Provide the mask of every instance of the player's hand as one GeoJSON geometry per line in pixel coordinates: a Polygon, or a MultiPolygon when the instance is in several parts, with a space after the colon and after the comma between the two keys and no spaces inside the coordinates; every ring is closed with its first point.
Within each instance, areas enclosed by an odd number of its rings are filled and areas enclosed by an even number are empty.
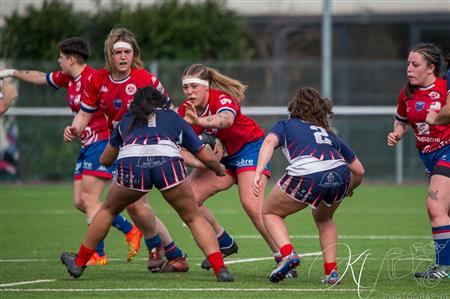
{"type": "Polygon", "coordinates": [[[13,77],[13,75],[15,71],[15,69],[4,69],[0,70],[0,79],[11,77],[13,77]]]}
{"type": "Polygon", "coordinates": [[[252,184],[253,194],[258,197],[263,189],[263,186],[261,182],[261,174],[255,172],[254,178],[252,184]]]}
{"type": "Polygon", "coordinates": [[[216,142],[213,151],[213,153],[219,161],[222,159],[224,152],[224,148],[222,142],[221,143],[219,139],[216,139],[216,142]]]}
{"type": "Polygon", "coordinates": [[[0,79],[1,90],[3,94],[3,97],[8,99],[17,97],[17,91],[13,84],[12,84],[6,80],[4,80],[0,79]]]}
{"type": "Polygon", "coordinates": [[[226,175],[225,170],[225,166],[222,164],[220,164],[220,170],[219,170],[215,172],[217,176],[221,176],[222,177],[226,175]]]}
{"type": "Polygon", "coordinates": [[[66,126],[65,130],[63,135],[64,141],[69,142],[71,141],[79,136],[79,133],[76,127],[72,125],[70,126],[66,126]]]}
{"type": "Polygon", "coordinates": [[[190,124],[191,125],[198,125],[199,121],[199,119],[194,104],[190,102],[186,102],[186,107],[184,120],[190,124]]]}
{"type": "Polygon", "coordinates": [[[430,125],[436,125],[435,121],[438,114],[439,113],[434,110],[429,110],[429,111],[426,117],[426,123],[430,125]]]}
{"type": "Polygon", "coordinates": [[[390,132],[387,136],[387,145],[389,146],[393,146],[397,145],[398,141],[400,140],[400,136],[396,133],[394,132],[390,132]]]}

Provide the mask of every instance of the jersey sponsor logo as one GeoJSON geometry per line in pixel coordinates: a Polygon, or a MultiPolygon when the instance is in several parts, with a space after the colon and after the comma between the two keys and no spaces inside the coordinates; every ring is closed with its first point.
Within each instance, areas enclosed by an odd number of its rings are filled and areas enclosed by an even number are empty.
{"type": "Polygon", "coordinates": [[[113,107],[117,110],[119,110],[123,105],[123,101],[119,98],[118,98],[114,100],[113,103],[113,107]]]}
{"type": "Polygon", "coordinates": [[[103,85],[100,90],[100,93],[104,92],[102,93],[107,93],[108,91],[107,87],[103,85]]]}
{"type": "Polygon", "coordinates": [[[90,162],[84,161],[83,163],[83,167],[84,169],[88,169],[91,170],[92,168],[92,163],[90,162]]]}
{"type": "Polygon", "coordinates": [[[72,106],[74,105],[74,97],[75,96],[71,95],[69,97],[69,105],[72,106]]]}
{"type": "Polygon", "coordinates": [[[416,101],[415,108],[417,111],[421,111],[423,110],[425,106],[425,102],[421,101],[418,101],[417,103],[416,101]]]}
{"type": "Polygon", "coordinates": [[[131,83],[129,84],[125,87],[125,92],[129,95],[134,95],[136,93],[137,89],[136,85],[131,83]]]}
{"type": "Polygon", "coordinates": [[[437,101],[435,102],[433,102],[431,106],[430,104],[430,110],[439,111],[441,108],[441,103],[437,101]]]}
{"type": "Polygon", "coordinates": [[[79,94],[75,96],[74,99],[73,104],[77,106],[80,105],[81,99],[80,101],[81,95],[79,94]]]}
{"type": "Polygon", "coordinates": [[[417,129],[418,135],[429,135],[430,131],[429,130],[429,125],[426,123],[417,123],[416,126],[417,124],[417,129]]]}
{"type": "Polygon", "coordinates": [[[441,141],[441,139],[440,138],[436,138],[425,136],[418,136],[416,137],[418,141],[422,142],[431,143],[440,143],[441,141]]]}
{"type": "Polygon", "coordinates": [[[435,91],[431,91],[429,94],[429,96],[432,100],[436,100],[440,98],[440,94],[439,93],[435,91]]]}
{"type": "Polygon", "coordinates": [[[254,163],[253,159],[242,159],[236,162],[236,166],[238,167],[253,166],[254,164],[254,163]]]}

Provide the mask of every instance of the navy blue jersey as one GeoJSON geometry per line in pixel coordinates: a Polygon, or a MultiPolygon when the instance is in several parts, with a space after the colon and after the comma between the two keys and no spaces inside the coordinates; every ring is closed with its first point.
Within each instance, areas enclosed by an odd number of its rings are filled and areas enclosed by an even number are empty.
{"type": "Polygon", "coordinates": [[[277,147],[281,147],[283,153],[289,162],[289,166],[285,169],[289,175],[295,176],[299,176],[331,169],[350,163],[355,159],[355,153],[338,137],[334,133],[328,132],[323,128],[295,118],[278,121],[272,128],[269,133],[277,136],[279,141],[277,147]]]}
{"type": "Polygon", "coordinates": [[[176,112],[168,109],[158,109],[153,116],[149,118],[148,123],[144,125],[138,123],[131,132],[129,128],[134,116],[128,111],[124,116],[114,130],[111,137],[110,142],[113,147],[120,148],[118,159],[130,157],[145,157],[154,156],[181,157],[181,147],[185,148],[194,154],[201,150],[204,146],[190,125],[185,122],[176,112]]]}

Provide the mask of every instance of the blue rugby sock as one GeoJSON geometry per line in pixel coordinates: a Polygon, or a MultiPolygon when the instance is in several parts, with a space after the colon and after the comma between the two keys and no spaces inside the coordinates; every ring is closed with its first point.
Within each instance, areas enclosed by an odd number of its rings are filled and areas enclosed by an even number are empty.
{"type": "Polygon", "coordinates": [[[131,231],[132,227],[132,224],[123,216],[119,214],[113,219],[112,226],[116,228],[125,234],[126,234],[131,231]]]}
{"type": "Polygon", "coordinates": [[[218,241],[220,249],[227,248],[228,248],[232,246],[233,242],[233,239],[224,229],[223,232],[217,236],[218,241]]]}
{"type": "Polygon", "coordinates": [[[432,227],[432,232],[435,245],[436,255],[436,264],[442,266],[450,266],[450,225],[445,225],[447,226],[432,227]]]}
{"type": "Polygon", "coordinates": [[[148,249],[149,250],[154,249],[152,248],[162,247],[162,243],[159,234],[156,234],[154,237],[150,238],[145,238],[145,242],[146,246],[148,249]]]}
{"type": "Polygon", "coordinates": [[[178,248],[174,241],[173,241],[164,247],[165,255],[166,258],[168,259],[172,259],[178,257],[183,257],[184,255],[181,249],[178,248]]]}
{"type": "Polygon", "coordinates": [[[104,248],[104,241],[102,240],[99,244],[96,249],[96,253],[97,252],[99,256],[103,256],[105,255],[104,248]]]}

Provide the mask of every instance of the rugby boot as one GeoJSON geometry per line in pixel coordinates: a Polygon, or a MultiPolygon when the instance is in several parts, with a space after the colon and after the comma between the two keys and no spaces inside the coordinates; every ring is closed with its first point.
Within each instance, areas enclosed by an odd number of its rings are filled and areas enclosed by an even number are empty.
{"type": "Polygon", "coordinates": [[[141,232],[133,223],[131,231],[126,234],[126,241],[128,245],[128,249],[127,262],[131,262],[138,253],[139,250],[141,245],[142,232],[141,232]]]}
{"type": "MultiPolygon", "coordinates": [[[[225,247],[220,248],[220,250],[223,256],[223,258],[227,257],[238,252],[238,247],[237,243],[233,240],[233,242],[231,245],[231,246],[225,248],[225,247]]],[[[211,269],[211,266],[208,260],[209,259],[204,259],[201,264],[201,268],[207,270],[211,269]]]]}
{"type": "Polygon", "coordinates": [[[61,262],[66,266],[68,272],[72,277],[77,278],[81,276],[86,266],[80,266],[76,265],[75,260],[77,256],[77,255],[73,253],[63,252],[60,257],[61,262]]]}

